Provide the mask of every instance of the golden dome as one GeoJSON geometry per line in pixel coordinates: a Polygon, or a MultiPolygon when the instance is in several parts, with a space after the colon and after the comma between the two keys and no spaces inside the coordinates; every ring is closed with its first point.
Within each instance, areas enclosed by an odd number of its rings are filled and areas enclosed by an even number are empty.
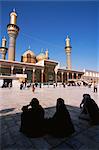
{"type": "Polygon", "coordinates": [[[36,63],[36,57],[33,51],[29,50],[28,50],[22,55],[23,61],[22,59],[23,62],[32,63],[36,63]]]}
{"type": "Polygon", "coordinates": [[[29,50],[28,50],[21,56],[27,57],[27,54],[30,54],[32,58],[33,57],[36,57],[33,51],[29,50]]]}
{"type": "Polygon", "coordinates": [[[46,55],[45,54],[41,52],[36,58],[38,62],[39,61],[46,59],[46,55]]]}

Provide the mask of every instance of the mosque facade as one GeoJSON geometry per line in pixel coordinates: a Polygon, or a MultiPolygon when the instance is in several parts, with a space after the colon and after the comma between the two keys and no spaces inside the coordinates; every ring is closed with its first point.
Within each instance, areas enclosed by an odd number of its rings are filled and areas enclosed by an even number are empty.
{"type": "Polygon", "coordinates": [[[0,61],[0,79],[4,79],[21,80],[19,79],[23,80],[27,79],[29,81],[34,82],[32,83],[38,82],[42,83],[42,84],[50,82],[59,82],[66,83],[71,80],[80,80],[85,72],[81,71],[72,70],[71,57],[71,46],[69,37],[67,36],[65,45],[66,59],[66,68],[62,68],[60,67],[58,62],[53,60],[49,59],[49,52],[47,48],[45,52],[46,53],[42,52],[36,56],[34,52],[29,48],[26,51],[21,57],[21,61],[20,62],[15,60],[16,44],[17,37],[20,29],[17,25],[17,14],[14,9],[10,14],[10,22],[7,26],[7,31],[9,38],[9,45],[7,49],[6,45],[6,41],[7,42],[5,37],[2,38],[2,41],[0,49],[1,58],[0,61]],[[8,51],[8,60],[6,59],[6,55],[8,51]]]}

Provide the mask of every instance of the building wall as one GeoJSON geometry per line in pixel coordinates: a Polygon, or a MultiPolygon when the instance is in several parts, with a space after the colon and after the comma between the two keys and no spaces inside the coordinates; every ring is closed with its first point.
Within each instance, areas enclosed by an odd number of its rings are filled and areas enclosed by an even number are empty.
{"type": "Polygon", "coordinates": [[[89,82],[93,82],[94,81],[99,82],[99,72],[88,70],[84,70],[84,75],[82,77],[83,79],[89,81],[89,82]]]}

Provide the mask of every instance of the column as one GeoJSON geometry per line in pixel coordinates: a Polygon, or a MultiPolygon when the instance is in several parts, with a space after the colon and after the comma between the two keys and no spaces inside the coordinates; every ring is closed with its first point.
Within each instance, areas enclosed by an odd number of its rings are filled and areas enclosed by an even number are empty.
{"type": "Polygon", "coordinates": [[[65,72],[61,72],[61,80],[63,84],[63,73],[65,72]]]}
{"type": "Polygon", "coordinates": [[[74,79],[74,73],[72,73],[72,79],[74,79]]]}
{"type": "Polygon", "coordinates": [[[35,81],[35,69],[33,67],[32,79],[33,84],[35,81]]]}
{"type": "Polygon", "coordinates": [[[23,74],[25,74],[25,69],[27,68],[23,67],[23,74]]]}
{"type": "Polygon", "coordinates": [[[55,71],[55,82],[57,86],[57,71],[55,71]]]}
{"type": "Polygon", "coordinates": [[[13,75],[14,66],[11,66],[11,75],[13,75]]]}
{"type": "Polygon", "coordinates": [[[76,73],[76,79],[78,79],[78,73],[76,73]]]}
{"type": "Polygon", "coordinates": [[[0,63],[0,75],[2,75],[2,68],[0,63]]]}
{"type": "Polygon", "coordinates": [[[69,72],[67,72],[67,82],[69,78],[69,72]]]}
{"type": "Polygon", "coordinates": [[[43,85],[43,77],[44,69],[42,69],[41,72],[41,82],[43,85]]]}

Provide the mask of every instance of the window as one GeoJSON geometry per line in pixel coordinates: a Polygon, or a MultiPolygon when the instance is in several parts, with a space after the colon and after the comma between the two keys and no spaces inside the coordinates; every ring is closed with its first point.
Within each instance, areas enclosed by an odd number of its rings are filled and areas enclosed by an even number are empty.
{"type": "Polygon", "coordinates": [[[31,54],[28,53],[27,56],[27,62],[30,63],[31,63],[31,54]]]}

